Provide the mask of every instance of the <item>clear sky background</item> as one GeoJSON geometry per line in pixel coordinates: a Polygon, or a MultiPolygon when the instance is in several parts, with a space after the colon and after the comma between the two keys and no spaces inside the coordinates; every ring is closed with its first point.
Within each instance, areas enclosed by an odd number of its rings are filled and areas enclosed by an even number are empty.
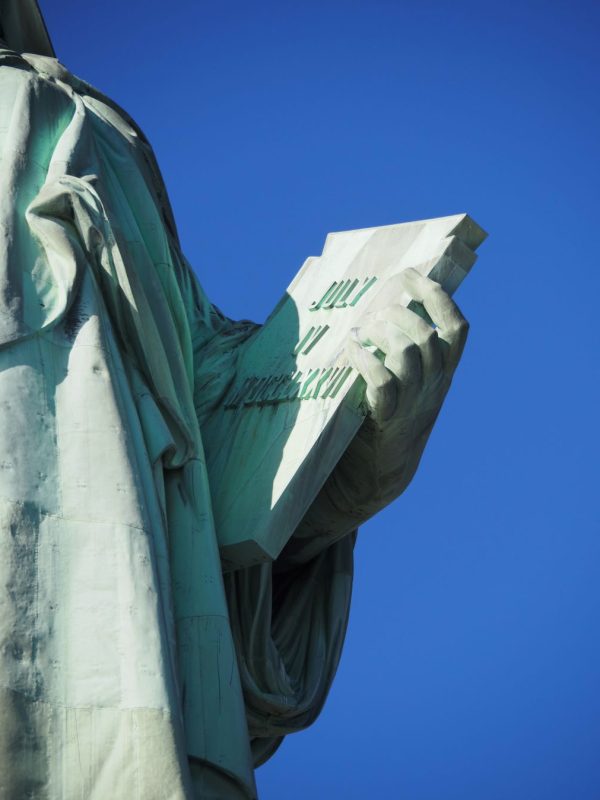
{"type": "Polygon", "coordinates": [[[307,255],[319,255],[327,232],[468,212],[490,233],[474,269],[456,296],[471,325],[471,340],[414,482],[403,496],[362,530],[357,543],[355,593],[345,652],[326,708],[313,728],[287,739],[274,759],[256,773],[262,800],[380,800],[599,800],[600,794],[600,514],[598,509],[599,387],[600,4],[583,0],[502,2],[366,0],[274,1],[41,0],[59,57],[70,69],[108,93],[134,116],[154,144],[172,199],[185,251],[210,297],[231,317],[264,320],[307,255]]]}

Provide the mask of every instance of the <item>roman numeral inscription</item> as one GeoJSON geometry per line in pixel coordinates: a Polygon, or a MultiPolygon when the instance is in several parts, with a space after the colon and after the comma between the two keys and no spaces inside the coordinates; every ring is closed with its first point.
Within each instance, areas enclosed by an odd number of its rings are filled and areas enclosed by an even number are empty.
{"type": "MultiPolygon", "coordinates": [[[[352,372],[352,368],[348,366],[307,368],[289,373],[262,377],[254,376],[248,377],[240,386],[233,389],[224,403],[224,409],[236,409],[241,407],[274,405],[279,403],[315,399],[334,399],[352,372]]],[[[367,277],[361,280],[349,278],[333,282],[319,300],[311,303],[309,311],[340,309],[356,306],[361,299],[377,281],[377,277],[367,277]]],[[[330,329],[328,324],[311,325],[294,347],[292,356],[309,355],[330,329]]]]}
{"type": "Polygon", "coordinates": [[[355,306],[365,294],[377,281],[376,277],[368,277],[363,280],[362,287],[359,279],[347,279],[339,281],[334,281],[319,300],[311,303],[309,310],[312,311],[338,309],[355,306]]]}
{"type": "Polygon", "coordinates": [[[294,348],[293,355],[299,355],[297,354],[307,355],[322,338],[329,329],[330,325],[320,325],[316,327],[312,325],[309,330],[294,348]]]}
{"type": "Polygon", "coordinates": [[[239,388],[234,390],[230,397],[224,403],[225,409],[234,409],[244,406],[264,406],[299,400],[318,399],[334,399],[352,372],[352,367],[346,366],[310,369],[306,372],[296,371],[290,374],[264,377],[248,377],[239,388]]]}

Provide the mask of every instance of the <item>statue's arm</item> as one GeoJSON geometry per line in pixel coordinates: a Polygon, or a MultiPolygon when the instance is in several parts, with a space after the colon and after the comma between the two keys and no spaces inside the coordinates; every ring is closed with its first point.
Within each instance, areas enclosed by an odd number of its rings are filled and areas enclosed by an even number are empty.
{"type": "MultiPolygon", "coordinates": [[[[406,270],[401,279],[408,294],[425,309],[435,326],[429,324],[419,315],[403,306],[393,304],[375,313],[366,314],[347,347],[348,356],[365,381],[369,415],[317,496],[278,560],[278,567],[283,569],[309,560],[330,545],[352,532],[401,494],[413,477],[461,356],[469,327],[457,306],[438,284],[413,270],[406,270]]],[[[193,275],[189,295],[194,300],[195,403],[200,425],[209,424],[211,412],[219,405],[234,380],[239,359],[243,356],[244,346],[260,327],[248,321],[232,322],[208,302],[193,275]]]]}
{"type": "Polygon", "coordinates": [[[178,283],[185,304],[190,333],[191,348],[193,355],[193,386],[195,410],[201,430],[210,423],[210,416],[220,405],[235,379],[238,362],[243,353],[244,346],[259,329],[260,325],[248,320],[235,321],[225,316],[215,304],[211,303],[189,263],[182,256],[182,268],[178,275],[178,283]]]}
{"type": "Polygon", "coordinates": [[[282,566],[306,561],[331,543],[350,533],[400,495],[413,477],[461,356],[467,337],[468,325],[457,306],[438,284],[412,270],[405,270],[402,279],[405,289],[414,300],[421,304],[435,325],[431,326],[414,312],[402,306],[392,305],[375,314],[367,314],[347,349],[350,359],[365,380],[369,415],[325,484],[282,554],[282,566]]]}

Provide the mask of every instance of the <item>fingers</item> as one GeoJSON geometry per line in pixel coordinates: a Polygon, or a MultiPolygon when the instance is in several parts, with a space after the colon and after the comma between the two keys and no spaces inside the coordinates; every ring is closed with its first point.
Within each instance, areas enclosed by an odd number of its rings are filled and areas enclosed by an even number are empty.
{"type": "Polygon", "coordinates": [[[395,377],[374,354],[365,349],[356,339],[350,338],[347,344],[347,353],[351,364],[363,377],[367,385],[367,400],[376,418],[384,422],[394,415],[397,403],[397,389],[395,377]]]}
{"type": "Polygon", "coordinates": [[[384,317],[394,326],[402,331],[410,340],[416,344],[420,352],[424,377],[441,369],[441,354],[437,331],[416,314],[404,306],[394,305],[387,308],[385,312],[380,312],[375,315],[379,318],[384,317]]]}
{"type": "Polygon", "coordinates": [[[459,360],[467,338],[468,324],[455,304],[439,284],[423,276],[414,269],[408,269],[396,276],[402,291],[422,305],[436,328],[403,305],[385,305],[396,292],[387,293],[387,298],[380,297],[361,320],[362,324],[348,344],[347,351],[350,361],[367,382],[367,399],[376,418],[385,422],[401,407],[409,407],[421,391],[431,399],[441,387],[446,386],[459,360]],[[374,346],[386,356],[384,361],[368,350],[367,346],[374,346]]]}
{"type": "Polygon", "coordinates": [[[439,339],[447,343],[448,349],[445,361],[447,369],[453,370],[458,363],[466,342],[469,326],[456,305],[439,284],[423,276],[412,268],[408,268],[400,274],[401,283],[409,295],[422,304],[437,328],[437,335],[439,339]]]}
{"type": "Polygon", "coordinates": [[[421,360],[416,343],[397,326],[386,319],[379,319],[374,315],[371,319],[367,318],[364,323],[357,331],[357,338],[362,345],[373,345],[385,354],[385,366],[391,370],[400,378],[402,373],[407,372],[405,377],[409,379],[409,373],[416,372],[421,373],[421,360]]]}

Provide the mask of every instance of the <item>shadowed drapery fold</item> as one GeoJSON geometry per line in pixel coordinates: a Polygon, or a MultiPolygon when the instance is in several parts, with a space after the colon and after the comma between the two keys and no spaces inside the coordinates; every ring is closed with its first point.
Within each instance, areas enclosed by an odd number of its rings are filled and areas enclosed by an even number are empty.
{"type": "Polygon", "coordinates": [[[274,574],[271,565],[259,566],[225,575],[225,584],[243,689],[254,760],[256,764],[263,763],[275,752],[284,735],[303,729],[313,722],[323,706],[339,661],[346,631],[352,584],[354,535],[343,538],[306,564],[274,574]]]}

